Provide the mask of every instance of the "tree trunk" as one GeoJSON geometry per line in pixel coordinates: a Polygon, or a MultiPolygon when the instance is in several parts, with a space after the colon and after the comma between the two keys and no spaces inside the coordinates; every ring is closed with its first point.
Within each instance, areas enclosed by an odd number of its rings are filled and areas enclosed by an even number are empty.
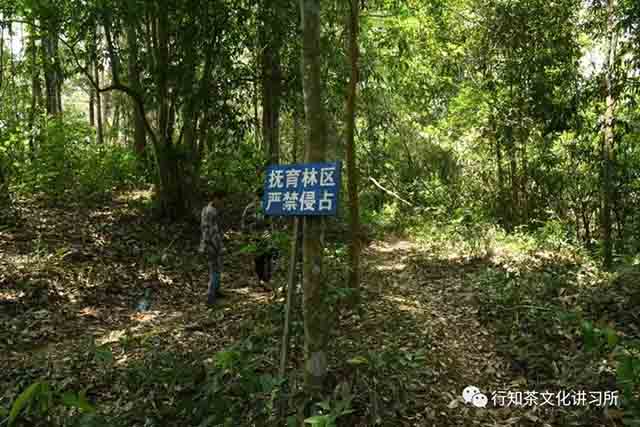
{"type": "MultiPolygon", "coordinates": [[[[131,88],[139,94],[141,90],[140,75],[138,68],[138,44],[136,36],[136,29],[133,22],[128,22],[127,27],[128,67],[128,77],[131,88]]],[[[131,104],[134,129],[134,151],[139,158],[143,158],[146,142],[146,135],[144,121],[140,111],[135,104],[135,101],[131,100],[131,104]]],[[[129,20],[133,21],[135,14],[133,13],[134,5],[130,4],[130,13],[129,20]]]]}
{"type": "Polygon", "coordinates": [[[528,172],[527,145],[529,134],[529,130],[523,127],[520,131],[521,141],[521,163],[522,167],[520,187],[521,205],[521,219],[523,224],[528,225],[530,216],[529,209],[528,184],[528,172]]]}
{"type": "Polygon", "coordinates": [[[277,27],[281,25],[277,20],[278,16],[276,2],[266,0],[263,4],[262,9],[263,15],[260,33],[261,62],[262,70],[261,74],[262,92],[262,125],[263,141],[267,164],[278,164],[280,155],[279,136],[279,118],[281,87],[280,38],[277,27]]]}
{"type": "MultiPolygon", "coordinates": [[[[305,339],[305,387],[310,394],[319,395],[322,390],[328,367],[327,349],[328,339],[327,316],[328,310],[322,269],[323,259],[323,245],[322,218],[306,216],[303,225],[303,304],[305,339]]],[[[303,82],[305,102],[306,130],[306,143],[305,162],[321,162],[325,160],[326,146],[326,121],[321,92],[320,0],[300,0],[303,38],[303,82]]]]}
{"type": "Polygon", "coordinates": [[[511,192],[510,211],[510,228],[519,224],[519,212],[518,205],[519,207],[517,166],[517,161],[516,157],[517,153],[515,141],[513,137],[513,128],[509,125],[506,130],[507,134],[507,143],[509,159],[511,192]]]}
{"type": "MultiPolygon", "coordinates": [[[[103,138],[106,136],[105,142],[110,140],[113,117],[112,113],[113,109],[113,95],[111,91],[108,91],[103,93],[101,101],[103,117],[102,116],[103,134],[103,138]]],[[[109,61],[104,61],[100,70],[102,78],[103,84],[107,86],[107,78],[108,74],[104,68],[105,64],[109,64],[109,61]]]]}
{"type": "Polygon", "coordinates": [[[95,127],[95,102],[96,92],[94,88],[90,87],[89,90],[89,122],[91,127],[95,127]]]}
{"type": "MultiPolygon", "coordinates": [[[[104,140],[103,129],[102,100],[102,95],[100,92],[96,92],[95,103],[95,116],[97,127],[97,144],[103,144],[104,140]]],[[[94,43],[92,47],[94,48],[94,77],[97,87],[100,87],[100,66],[99,66],[101,59],[100,55],[98,54],[99,38],[99,30],[97,27],[94,34],[94,43]]]]}
{"type": "Polygon", "coordinates": [[[157,63],[157,88],[159,137],[154,145],[157,162],[157,181],[156,196],[159,202],[161,216],[174,219],[190,214],[195,192],[191,175],[192,171],[188,159],[185,159],[185,151],[173,141],[173,129],[175,121],[175,109],[169,99],[169,9],[168,0],[159,0],[158,18],[155,24],[157,35],[156,53],[157,63]]]}
{"type": "Polygon", "coordinates": [[[590,218],[590,213],[588,210],[589,206],[583,202],[581,204],[581,214],[583,223],[584,233],[584,241],[588,248],[592,247],[591,246],[591,241],[590,218]]]}
{"type": "Polygon", "coordinates": [[[496,160],[496,168],[498,189],[497,202],[497,210],[502,223],[505,227],[509,228],[510,222],[507,216],[507,211],[505,201],[504,171],[502,164],[502,158],[501,141],[495,129],[495,121],[492,120],[493,136],[495,140],[496,160]]]}
{"type": "Polygon", "coordinates": [[[618,35],[615,19],[616,0],[608,0],[607,7],[608,12],[607,21],[608,36],[607,43],[607,55],[605,59],[605,67],[606,107],[604,115],[604,120],[602,144],[602,204],[601,209],[602,223],[604,267],[608,269],[612,267],[613,255],[612,228],[612,208],[613,186],[612,169],[614,146],[614,127],[616,100],[614,93],[614,74],[618,35]]]}
{"type": "Polygon", "coordinates": [[[29,139],[30,153],[31,158],[33,159],[37,150],[35,130],[35,120],[42,103],[42,91],[40,79],[40,74],[37,62],[36,30],[33,22],[31,22],[31,28],[28,41],[28,49],[30,54],[31,68],[31,89],[32,87],[31,105],[29,119],[29,126],[31,130],[29,139]]]}
{"type": "Polygon", "coordinates": [[[59,64],[57,60],[57,35],[54,29],[56,24],[50,20],[45,21],[47,28],[42,38],[42,55],[44,68],[46,99],[46,110],[49,115],[56,116],[61,112],[61,107],[60,92],[61,84],[58,80],[58,69],[59,64]]]}
{"type": "Polygon", "coordinates": [[[117,143],[120,142],[120,113],[121,109],[120,107],[119,100],[115,99],[113,112],[113,116],[111,130],[110,134],[114,137],[113,142],[117,143]]]}
{"type": "Polygon", "coordinates": [[[361,240],[360,231],[358,187],[358,175],[355,146],[355,131],[356,103],[358,76],[358,52],[359,12],[359,0],[351,0],[349,22],[349,48],[350,78],[347,90],[346,119],[346,154],[347,166],[351,240],[349,248],[349,258],[350,262],[348,284],[353,293],[350,303],[354,306],[359,303],[360,299],[359,269],[361,240]]]}
{"type": "Polygon", "coordinates": [[[296,163],[298,160],[298,153],[300,142],[304,137],[302,127],[302,123],[303,118],[301,114],[299,114],[297,107],[294,112],[292,117],[293,123],[293,130],[292,153],[291,157],[292,159],[292,163],[296,163]]]}

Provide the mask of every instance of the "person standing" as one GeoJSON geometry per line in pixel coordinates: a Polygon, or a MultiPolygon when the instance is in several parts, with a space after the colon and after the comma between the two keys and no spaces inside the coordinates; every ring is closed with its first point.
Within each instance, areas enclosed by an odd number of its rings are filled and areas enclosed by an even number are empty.
{"type": "Polygon", "coordinates": [[[271,225],[264,211],[262,200],[264,192],[262,188],[258,188],[255,193],[255,198],[245,209],[242,216],[241,227],[243,231],[251,233],[253,241],[256,245],[255,260],[255,272],[258,278],[260,286],[266,290],[271,290],[268,285],[272,277],[273,260],[276,254],[276,250],[272,242],[271,225]]]}
{"type": "Polygon", "coordinates": [[[219,211],[222,207],[222,200],[224,196],[224,192],[220,191],[216,191],[211,198],[210,202],[201,210],[201,236],[199,252],[205,254],[208,262],[209,278],[207,297],[207,304],[211,305],[215,304],[217,297],[222,295],[220,291],[221,277],[221,273],[223,265],[223,255],[224,251],[223,236],[219,223],[219,211]]]}

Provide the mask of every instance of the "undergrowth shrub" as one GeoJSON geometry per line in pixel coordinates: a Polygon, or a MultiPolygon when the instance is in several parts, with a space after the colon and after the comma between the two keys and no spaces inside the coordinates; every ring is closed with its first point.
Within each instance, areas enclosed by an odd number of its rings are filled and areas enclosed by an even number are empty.
{"type": "Polygon", "coordinates": [[[116,144],[96,145],[94,137],[94,131],[81,117],[70,112],[59,118],[44,118],[38,140],[33,152],[29,142],[29,135],[25,132],[15,132],[1,143],[0,157],[3,163],[12,166],[8,169],[11,176],[10,184],[23,194],[41,193],[55,200],[73,198],[87,200],[102,199],[116,189],[137,184],[143,181],[137,160],[129,147],[116,144]]]}

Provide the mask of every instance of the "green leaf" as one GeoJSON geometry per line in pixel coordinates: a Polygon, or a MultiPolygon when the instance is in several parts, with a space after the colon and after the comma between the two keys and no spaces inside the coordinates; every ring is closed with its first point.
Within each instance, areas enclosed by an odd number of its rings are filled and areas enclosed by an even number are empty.
{"type": "Polygon", "coordinates": [[[92,413],[96,411],[94,406],[88,401],[86,397],[86,393],[83,391],[78,394],[78,404],[77,408],[81,410],[83,412],[92,413]]]}
{"type": "Polygon", "coordinates": [[[619,338],[617,334],[613,329],[609,328],[608,327],[605,331],[607,338],[607,342],[609,347],[612,348],[616,346],[619,341],[619,338]]]}
{"type": "Polygon", "coordinates": [[[8,424],[10,426],[14,423],[17,418],[22,410],[30,403],[41,389],[42,383],[36,382],[32,384],[17,397],[13,404],[9,415],[8,424]]]}
{"type": "Polygon", "coordinates": [[[316,426],[319,426],[324,427],[327,421],[327,417],[323,415],[317,415],[308,418],[304,420],[304,423],[309,424],[316,426]]]}
{"type": "Polygon", "coordinates": [[[620,382],[629,382],[633,381],[634,377],[633,360],[633,356],[624,356],[620,362],[618,366],[617,371],[618,378],[620,382]]]}
{"type": "Polygon", "coordinates": [[[104,346],[100,346],[95,349],[95,357],[97,361],[102,363],[105,364],[111,363],[113,360],[113,354],[111,350],[108,345],[102,345],[104,346]]]}
{"type": "Polygon", "coordinates": [[[369,361],[363,356],[355,356],[347,361],[347,363],[354,365],[368,365],[369,363],[369,361]]]}
{"type": "Polygon", "coordinates": [[[595,338],[595,334],[592,323],[588,321],[582,321],[582,331],[584,342],[585,350],[588,352],[594,349],[596,342],[595,338]]]}
{"type": "Polygon", "coordinates": [[[77,407],[78,401],[77,395],[74,393],[69,392],[65,392],[62,396],[62,402],[65,406],[70,407],[77,407]]]}

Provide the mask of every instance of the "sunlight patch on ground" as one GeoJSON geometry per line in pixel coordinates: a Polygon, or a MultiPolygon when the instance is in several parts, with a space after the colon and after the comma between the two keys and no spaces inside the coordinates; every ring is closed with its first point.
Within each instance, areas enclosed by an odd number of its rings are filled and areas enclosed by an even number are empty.
{"type": "Polygon", "coordinates": [[[0,300],[9,301],[17,301],[19,296],[16,292],[2,291],[0,291],[0,300]]]}
{"type": "Polygon", "coordinates": [[[410,300],[406,298],[401,297],[393,295],[385,295],[384,298],[388,301],[393,303],[395,307],[403,311],[414,313],[422,313],[423,310],[419,302],[410,300]]]}
{"type": "Polygon", "coordinates": [[[99,310],[95,307],[85,307],[80,310],[80,316],[83,317],[98,317],[99,313],[99,310]]]}
{"type": "Polygon", "coordinates": [[[113,343],[117,342],[126,335],[126,329],[123,329],[119,330],[114,330],[107,333],[98,338],[96,341],[99,345],[105,345],[103,344],[113,343]]]}
{"type": "Polygon", "coordinates": [[[392,264],[380,265],[374,268],[378,271],[403,271],[407,266],[406,264],[402,263],[390,263],[392,264]]]}
{"type": "Polygon", "coordinates": [[[114,199],[120,202],[125,202],[133,200],[151,200],[153,193],[152,189],[138,189],[118,194],[114,199]]]}
{"type": "Polygon", "coordinates": [[[137,321],[141,323],[151,322],[158,318],[160,313],[160,312],[156,310],[157,311],[149,311],[142,313],[136,313],[131,316],[132,319],[137,321]]]}

